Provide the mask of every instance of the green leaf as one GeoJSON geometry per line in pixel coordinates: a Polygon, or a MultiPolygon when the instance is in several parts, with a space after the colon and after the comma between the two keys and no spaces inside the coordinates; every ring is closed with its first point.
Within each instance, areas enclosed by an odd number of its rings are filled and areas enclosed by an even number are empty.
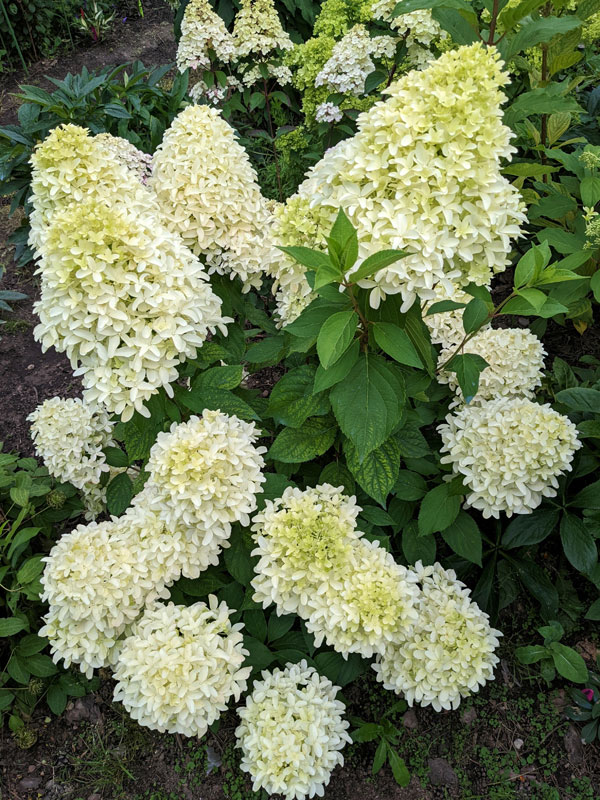
{"type": "Polygon", "coordinates": [[[406,393],[401,376],[391,371],[382,357],[365,353],[360,355],[359,359],[345,378],[334,386],[330,394],[330,398],[334,413],[342,431],[353,443],[359,452],[359,458],[363,458],[388,438],[400,420],[403,408],[406,402],[406,393]]]}
{"type": "Polygon", "coordinates": [[[28,657],[26,663],[29,670],[35,677],[48,677],[55,674],[58,670],[56,665],[49,656],[38,653],[28,657]]]}
{"type": "Polygon", "coordinates": [[[589,573],[597,563],[598,555],[595,540],[584,524],[582,520],[569,514],[563,514],[560,525],[560,535],[565,555],[574,568],[583,573],[589,573]]]}
{"type": "Polygon", "coordinates": [[[561,391],[556,394],[556,400],[574,411],[592,412],[596,414],[600,413],[600,391],[594,389],[582,387],[567,389],[561,391]]]}
{"type": "Polygon", "coordinates": [[[33,527],[29,528],[23,528],[18,531],[12,540],[6,556],[9,561],[13,554],[21,547],[37,535],[41,529],[37,527],[33,527]]]}
{"type": "Polygon", "coordinates": [[[22,685],[27,685],[29,682],[31,674],[27,666],[27,660],[23,659],[16,655],[13,655],[10,660],[6,668],[6,670],[10,676],[18,683],[22,685]]]}
{"type": "Polygon", "coordinates": [[[596,177],[584,177],[580,185],[581,197],[584,206],[592,208],[600,201],[600,178],[596,177]]]}
{"type": "Polygon", "coordinates": [[[282,496],[286,488],[294,484],[288,479],[286,475],[274,473],[265,473],[265,482],[262,486],[262,493],[257,495],[257,500],[260,511],[264,508],[265,500],[274,500],[282,496]]]}
{"type": "Polygon", "coordinates": [[[392,771],[395,780],[398,785],[404,787],[410,783],[410,774],[404,761],[393,748],[388,747],[388,758],[392,771]]]}
{"type": "Polygon", "coordinates": [[[500,13],[498,19],[499,24],[501,25],[503,30],[511,30],[518,21],[528,16],[534,11],[543,5],[547,0],[521,0],[521,2],[514,4],[505,4],[500,13]]]}
{"type": "Polygon", "coordinates": [[[340,268],[328,262],[328,263],[321,265],[317,270],[315,276],[314,284],[313,288],[315,291],[333,282],[339,283],[343,277],[340,268]]]}
{"type": "Polygon", "coordinates": [[[433,564],[435,560],[436,552],[436,543],[434,535],[419,536],[417,522],[413,520],[407,524],[402,532],[402,550],[406,559],[409,564],[413,564],[420,560],[426,565],[433,564]]]}
{"type": "Polygon", "coordinates": [[[25,561],[18,571],[16,577],[17,581],[20,585],[25,586],[39,577],[44,567],[44,563],[41,556],[33,556],[25,561]]]}
{"type": "Polygon", "coordinates": [[[571,648],[559,642],[554,641],[550,643],[548,647],[551,652],[553,661],[557,671],[564,678],[575,683],[582,683],[588,680],[588,671],[584,660],[581,655],[571,648]]]}
{"type": "Polygon", "coordinates": [[[427,493],[427,485],[425,479],[417,473],[407,470],[400,470],[393,490],[394,495],[399,499],[405,501],[414,501],[419,500],[427,493]]]}
{"type": "Polygon", "coordinates": [[[577,203],[573,198],[562,194],[554,194],[542,198],[528,208],[528,218],[533,221],[541,217],[545,217],[549,219],[562,219],[569,213],[577,209],[577,203]]]}
{"type": "Polygon", "coordinates": [[[484,358],[479,355],[470,353],[464,353],[453,356],[445,367],[445,369],[456,373],[457,379],[463,396],[467,405],[478,392],[480,374],[489,364],[484,358]]]}
{"type": "Polygon", "coordinates": [[[126,453],[118,447],[106,447],[103,451],[106,457],[106,462],[109,466],[119,468],[126,468],[129,464],[129,459],[126,453]]]}
{"type": "Polygon", "coordinates": [[[367,669],[367,662],[356,654],[351,654],[345,659],[340,653],[329,651],[320,653],[314,659],[319,672],[323,674],[335,684],[342,687],[351,682],[361,675],[365,673],[367,669]]]}
{"type": "Polygon", "coordinates": [[[352,442],[346,440],[344,450],[348,467],[361,487],[380,504],[384,505],[388,495],[394,486],[397,479],[401,461],[400,449],[395,438],[391,437],[365,456],[364,460],[360,461],[358,452],[352,442]]]}
{"type": "Polygon", "coordinates": [[[374,89],[375,89],[382,83],[387,79],[387,74],[379,70],[375,70],[368,74],[365,80],[364,90],[363,93],[368,94],[374,89]]]}
{"type": "Polygon", "coordinates": [[[49,689],[46,698],[47,703],[53,714],[60,716],[64,711],[66,707],[68,699],[68,696],[58,684],[54,683],[49,689]]]}
{"type": "Polygon", "coordinates": [[[585,619],[594,620],[600,620],[600,597],[591,605],[588,611],[585,616],[585,619]]]}
{"type": "Polygon", "coordinates": [[[382,767],[385,762],[387,755],[387,743],[385,739],[382,739],[379,744],[375,753],[372,768],[372,774],[374,775],[378,773],[382,767]]]}
{"type": "Polygon", "coordinates": [[[567,112],[582,113],[582,109],[572,97],[563,96],[563,93],[569,89],[558,82],[545,88],[537,88],[519,95],[505,113],[505,119],[510,126],[523,119],[538,114],[549,114],[561,112],[567,112]]]}
{"type": "Polygon", "coordinates": [[[244,359],[247,363],[256,364],[272,364],[276,363],[282,358],[285,351],[285,339],[282,333],[282,335],[268,337],[251,345],[246,352],[244,359]]]}
{"type": "Polygon", "coordinates": [[[427,311],[425,316],[429,316],[438,313],[443,313],[448,311],[455,310],[466,307],[466,304],[450,300],[445,300],[434,303],[428,307],[427,311]]]}
{"type": "Polygon", "coordinates": [[[422,369],[423,364],[411,340],[405,331],[392,323],[386,322],[377,322],[372,325],[375,340],[378,346],[388,355],[398,362],[405,365],[416,367],[422,369]]]}
{"type": "Polygon", "coordinates": [[[514,275],[514,286],[520,288],[531,283],[535,283],[541,272],[548,262],[551,255],[548,247],[546,245],[547,254],[542,248],[533,244],[531,248],[523,255],[517,264],[514,275]]]}
{"type": "Polygon", "coordinates": [[[120,473],[113,478],[107,485],[106,498],[108,512],[119,517],[129,506],[134,494],[133,485],[129,476],[125,473],[120,473]]]}
{"type": "Polygon", "coordinates": [[[568,504],[580,508],[591,510],[600,510],[600,480],[590,484],[580,491],[568,504]]]}
{"type": "Polygon", "coordinates": [[[350,274],[349,278],[353,283],[357,283],[361,280],[372,277],[379,270],[387,267],[408,255],[409,254],[401,250],[382,250],[367,257],[361,264],[356,271],[350,274]]]}
{"type": "Polygon", "coordinates": [[[400,430],[398,434],[398,442],[401,454],[405,458],[420,458],[429,454],[431,450],[427,441],[419,429],[415,424],[405,424],[400,430]]]}
{"type": "MultiPolygon", "coordinates": [[[[330,259],[326,253],[301,246],[282,247],[277,247],[296,261],[302,265],[316,271],[320,266],[331,265],[330,259]]],[[[341,277],[341,272],[338,271],[341,277]]]]}
{"type": "Polygon", "coordinates": [[[523,50],[531,48],[538,44],[548,42],[556,36],[567,32],[580,26],[581,22],[577,17],[571,16],[556,17],[550,16],[544,16],[522,25],[519,31],[513,36],[509,37],[499,44],[503,58],[507,61],[523,50]]]}
{"type": "Polygon", "coordinates": [[[334,461],[326,465],[320,473],[318,482],[319,484],[328,483],[335,487],[343,486],[346,494],[354,494],[356,489],[355,481],[347,467],[338,461],[334,461]]]}
{"type": "Polygon", "coordinates": [[[329,410],[330,406],[327,395],[320,393],[313,394],[313,387],[315,380],[315,369],[313,365],[303,365],[285,374],[274,386],[269,399],[268,412],[279,424],[296,428],[302,426],[308,417],[325,415],[329,410]]]}
{"type": "Polygon", "coordinates": [[[314,417],[307,420],[302,427],[298,429],[286,428],[279,433],[269,451],[269,458],[286,463],[300,463],[311,460],[325,453],[333,444],[336,435],[337,427],[330,417],[314,417]]]}
{"type": "Polygon", "coordinates": [[[536,544],[546,539],[557,526],[559,514],[555,509],[538,509],[531,514],[516,516],[510,523],[504,532],[502,539],[502,546],[509,549],[536,544]]]}
{"type": "Polygon", "coordinates": [[[290,614],[279,616],[275,613],[271,613],[268,621],[267,630],[267,635],[269,642],[273,642],[279,639],[283,636],[290,630],[294,623],[296,618],[294,614],[290,614]]]}
{"type": "Polygon", "coordinates": [[[418,517],[418,528],[420,536],[424,536],[437,532],[446,530],[456,519],[459,513],[461,505],[461,496],[450,494],[449,483],[443,483],[428,492],[422,500],[418,517]]]}
{"type": "Polygon", "coordinates": [[[255,420],[259,418],[255,410],[241,398],[227,390],[207,388],[197,388],[189,392],[182,393],[179,397],[180,401],[188,408],[196,413],[201,413],[206,409],[217,410],[230,415],[234,415],[243,420],[255,420]]]}
{"type": "Polygon", "coordinates": [[[513,557],[512,561],[517,571],[520,580],[527,589],[539,602],[543,613],[546,618],[555,616],[558,609],[558,593],[556,589],[550,581],[543,569],[529,559],[517,559],[513,557]]]}
{"type": "Polygon", "coordinates": [[[463,326],[465,333],[471,333],[478,330],[489,318],[489,313],[485,302],[477,298],[473,298],[465,307],[462,318],[463,322],[463,326]]]}
{"type": "Polygon", "coordinates": [[[246,658],[244,664],[252,667],[254,671],[260,671],[266,669],[276,657],[274,653],[269,650],[269,648],[257,639],[250,636],[244,636],[243,643],[244,648],[248,650],[249,654],[246,658]]]}
{"type": "Polygon", "coordinates": [[[213,367],[201,373],[194,382],[194,387],[217,389],[233,389],[240,385],[243,375],[243,369],[241,365],[235,365],[231,366],[221,366],[213,367]]]}
{"type": "Polygon", "coordinates": [[[329,299],[318,297],[302,312],[298,318],[284,328],[285,332],[291,334],[296,337],[316,339],[323,324],[331,315],[351,305],[349,297],[345,294],[336,292],[339,302],[334,303],[329,299]]]}
{"type": "Polygon", "coordinates": [[[417,300],[405,315],[405,329],[428,373],[433,376],[435,372],[435,364],[433,358],[431,341],[429,329],[422,320],[420,304],[417,300]]]}
{"type": "Polygon", "coordinates": [[[474,42],[478,39],[478,27],[471,22],[467,21],[459,10],[447,8],[439,7],[432,10],[432,18],[438,22],[443,29],[449,33],[452,40],[458,44],[470,44],[474,42]]]}
{"type": "Polygon", "coordinates": [[[4,618],[0,619],[0,637],[8,637],[28,628],[28,623],[23,619],[15,617],[11,617],[9,618],[4,618]]]}
{"type": "Polygon", "coordinates": [[[474,519],[464,511],[461,510],[455,521],[441,533],[445,541],[454,552],[471,562],[476,564],[481,567],[482,565],[482,535],[474,519]]]}
{"type": "Polygon", "coordinates": [[[515,649],[515,656],[520,663],[527,665],[538,662],[547,655],[547,648],[543,645],[534,645],[530,646],[519,647],[515,649]]]}
{"type": "Polygon", "coordinates": [[[243,615],[243,620],[244,626],[248,633],[260,641],[264,643],[267,636],[267,625],[264,612],[260,609],[252,609],[247,611],[243,615]]]}
{"type": "Polygon", "coordinates": [[[335,243],[338,247],[333,249],[336,253],[343,271],[346,272],[354,265],[358,255],[358,242],[357,233],[355,229],[342,208],[340,208],[336,219],[332,228],[329,240],[330,248],[330,257],[333,255],[331,249],[331,244],[335,243]]]}
{"type": "Polygon", "coordinates": [[[379,738],[382,733],[382,726],[377,723],[370,723],[369,722],[362,724],[352,735],[353,742],[369,742],[379,738]]]}
{"type": "Polygon", "coordinates": [[[315,374],[313,390],[315,394],[323,391],[338,383],[346,377],[358,359],[360,346],[359,340],[357,338],[338,360],[327,369],[324,369],[322,365],[318,366],[315,374]]]}
{"type": "Polygon", "coordinates": [[[39,652],[45,648],[48,644],[48,640],[35,634],[30,634],[21,638],[16,649],[19,655],[26,657],[39,652]]]}
{"type": "Polygon", "coordinates": [[[147,457],[156,437],[156,432],[153,426],[148,424],[141,429],[131,420],[124,426],[124,442],[130,463],[147,457]]]}
{"type": "Polygon", "coordinates": [[[245,544],[242,530],[236,526],[233,531],[229,540],[230,547],[224,549],[223,556],[228,571],[235,580],[244,586],[248,586],[254,575],[253,565],[250,555],[250,550],[245,544]]]}
{"type": "Polygon", "coordinates": [[[342,311],[334,314],[325,321],[317,337],[317,351],[323,369],[328,369],[340,358],[350,345],[354,337],[358,323],[358,315],[353,311],[342,311]]]}

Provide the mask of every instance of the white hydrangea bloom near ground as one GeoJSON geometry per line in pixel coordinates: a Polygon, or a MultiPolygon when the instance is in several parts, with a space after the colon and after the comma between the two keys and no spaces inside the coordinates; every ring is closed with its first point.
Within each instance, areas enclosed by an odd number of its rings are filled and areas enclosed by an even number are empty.
{"type": "Polygon", "coordinates": [[[372,5],[372,12],[374,19],[380,19],[387,22],[398,35],[404,37],[407,48],[407,61],[417,67],[424,67],[432,57],[431,53],[429,48],[434,40],[447,38],[447,34],[433,17],[430,10],[426,9],[418,10],[392,18],[391,15],[397,5],[396,0],[376,0],[372,5]]]}
{"type": "Polygon", "coordinates": [[[316,647],[320,647],[323,641],[345,656],[351,653],[358,653],[367,658],[384,651],[390,644],[409,635],[413,625],[417,623],[417,602],[419,595],[416,573],[396,563],[392,555],[377,543],[361,539],[354,541],[350,556],[346,564],[338,566],[338,573],[330,583],[323,583],[309,604],[310,616],[306,622],[307,630],[314,634],[316,647]]]}
{"type": "Polygon", "coordinates": [[[98,484],[104,472],[110,471],[102,449],[113,444],[112,435],[113,426],[105,410],[100,407],[92,407],[79,398],[64,399],[59,397],[53,397],[40,404],[27,418],[31,425],[30,430],[37,456],[41,458],[49,473],[58,480],[72,483],[77,489],[83,489],[89,484],[98,484]]]}
{"type": "Polygon", "coordinates": [[[343,118],[343,113],[337,105],[331,102],[323,102],[317,108],[315,114],[315,118],[317,122],[325,122],[329,123],[334,122],[338,122],[343,118]]]}
{"type": "Polygon", "coordinates": [[[219,604],[215,595],[209,595],[209,605],[199,602],[187,607],[172,603],[150,606],[133,626],[130,634],[122,644],[114,674],[116,681],[114,696],[139,724],[158,731],[201,737],[226,708],[232,698],[237,702],[246,688],[251,668],[242,666],[247,652],[243,647],[242,623],[232,625],[229,618],[230,610],[224,602],[219,604]]]}
{"type": "Polygon", "coordinates": [[[33,210],[30,216],[31,229],[29,243],[37,254],[40,250],[49,224],[55,212],[73,203],[77,204],[87,199],[95,200],[115,198],[124,199],[131,205],[141,204],[144,208],[159,208],[151,195],[141,183],[136,171],[128,168],[114,148],[107,145],[106,136],[92,137],[87,129],[69,124],[54,128],[42,143],[36,147],[31,157],[32,173],[31,185],[33,210]]]}
{"type": "Polygon", "coordinates": [[[282,28],[273,0],[242,0],[240,9],[234,19],[233,36],[235,43],[237,57],[242,58],[252,55],[261,61],[278,50],[288,50],[292,48],[293,44],[289,36],[282,28]]]}
{"type": "Polygon", "coordinates": [[[234,131],[213,107],[193,105],[187,108],[176,117],[155,154],[151,184],[159,201],[165,223],[171,230],[178,233],[193,252],[205,260],[208,272],[241,278],[245,291],[261,285],[264,271],[277,259],[279,254],[270,241],[271,217],[267,202],[260,192],[255,172],[244,149],[237,143],[234,131]]]}
{"type": "MultiPolygon", "coordinates": [[[[465,336],[463,321],[463,308],[427,315],[426,311],[435,303],[449,300],[467,305],[474,297],[454,286],[449,287],[439,283],[434,289],[434,298],[428,302],[424,310],[423,320],[429,329],[432,343],[441,344],[444,348],[455,347],[460,344],[465,336]]],[[[488,322],[482,330],[490,326],[488,322]]]]}
{"type": "Polygon", "coordinates": [[[255,682],[252,693],[238,713],[242,721],[236,730],[238,745],[242,750],[241,770],[251,774],[254,792],[261,788],[270,794],[281,793],[286,800],[301,800],[323,795],[333,769],[343,763],[342,748],[352,741],[347,731],[349,723],[342,718],[346,706],[335,698],[339,688],[302,661],[297,664],[287,664],[285,668],[262,672],[262,680],[255,682]]]}
{"type": "Polygon", "coordinates": [[[205,410],[201,417],[193,416],[185,423],[173,423],[169,432],[160,432],[151,450],[146,470],[151,474],[145,488],[156,493],[151,505],[168,527],[179,527],[199,534],[205,547],[214,542],[221,547],[230,534],[232,523],[239,522],[245,526],[250,524],[249,516],[256,508],[256,494],[262,490],[265,447],[255,445],[260,433],[253,423],[245,422],[217,411],[205,410]]]}
{"type": "Polygon", "coordinates": [[[494,652],[499,643],[500,631],[491,628],[488,616],[470,599],[470,592],[451,570],[444,570],[439,563],[425,567],[418,561],[415,568],[421,587],[418,609],[418,622],[408,638],[388,648],[373,667],[385,688],[402,694],[410,706],[417,703],[423,706],[432,705],[436,711],[456,709],[462,698],[467,697],[493,678],[494,668],[499,660],[494,652]]]}
{"type": "Polygon", "coordinates": [[[222,19],[213,9],[208,0],[190,0],[185,10],[181,25],[181,35],[178,46],[176,58],[177,66],[180,72],[184,72],[187,68],[204,70],[210,68],[211,63],[208,51],[212,49],[218,61],[224,64],[230,62],[235,56],[235,44],[232,36],[228,31],[222,19]]]}
{"type": "Polygon", "coordinates": [[[152,215],[135,206],[94,201],[87,199],[54,213],[43,244],[39,272],[42,278],[41,299],[33,306],[41,321],[33,333],[44,351],[52,346],[68,355],[76,374],[82,377],[85,400],[91,404],[101,404],[127,421],[135,411],[150,416],[143,404],[162,386],[171,395],[170,383],[177,378],[177,366],[195,353],[209,334],[218,328],[225,333],[228,319],[221,316],[221,300],[214,294],[198,259],[152,215]]]}
{"type": "Polygon", "coordinates": [[[131,171],[135,174],[140,182],[145,186],[152,173],[152,156],[143,152],[137,148],[129,141],[121,137],[116,137],[108,133],[101,133],[94,136],[94,141],[100,143],[114,156],[131,171]]]}
{"type": "MultiPolygon", "coordinates": [[[[470,282],[485,285],[508,265],[512,239],[520,235],[520,225],[526,219],[518,191],[502,176],[499,164],[516,150],[510,145],[511,132],[502,122],[503,87],[510,80],[502,70],[497,51],[476,43],[446,53],[422,71],[412,71],[384,90],[389,97],[358,117],[358,134],[328,150],[277,217],[274,239],[278,244],[320,247],[342,207],[359,233],[359,264],[369,255],[384,248],[405,249],[410,255],[358,283],[370,291],[370,303],[375,308],[387,294],[401,293],[404,311],[418,298],[433,301],[437,284],[462,287],[470,282]],[[311,235],[307,232],[312,227],[318,229],[311,235]]],[[[283,256],[272,271],[278,291],[311,300],[311,292],[299,288],[305,280],[303,267],[283,256]]]]}
{"type": "Polygon", "coordinates": [[[394,53],[398,39],[390,36],[379,36],[371,38],[365,25],[359,24],[352,27],[334,47],[332,54],[315,79],[315,86],[327,86],[331,91],[358,96],[364,94],[365,82],[367,76],[376,69],[372,58],[391,57],[394,53]]]}
{"type": "Polygon", "coordinates": [[[298,613],[299,609],[306,611],[319,587],[336,580],[336,575],[350,557],[353,542],[362,534],[356,530],[356,519],[361,509],[356,505],[355,496],[345,496],[342,487],[335,488],[327,483],[303,491],[296,487],[288,487],[282,496],[274,501],[267,500],[264,509],[254,516],[252,525],[253,537],[257,546],[252,554],[259,557],[252,585],[255,591],[253,599],[266,607],[272,603],[276,603],[278,614],[298,613]]]}
{"type": "MultiPolygon", "coordinates": [[[[533,399],[535,389],[542,381],[546,351],[538,337],[527,329],[497,329],[489,328],[479,332],[465,344],[463,351],[483,357],[489,365],[481,372],[477,394],[470,402],[475,403],[500,397],[520,396],[533,399]]],[[[455,373],[443,368],[437,375],[438,382],[448,384],[458,397],[452,405],[460,405],[465,401],[455,373]]],[[[452,355],[456,349],[455,345],[441,351],[438,364],[440,368],[452,355]]]]}
{"type": "Polygon", "coordinates": [[[569,419],[551,408],[549,404],[539,405],[529,399],[517,397],[501,398],[486,400],[475,406],[468,405],[446,418],[446,422],[438,427],[443,443],[441,461],[452,465],[454,475],[463,475],[468,491],[465,504],[481,511],[484,517],[499,517],[502,511],[509,517],[513,514],[528,514],[540,505],[544,497],[553,497],[557,494],[558,477],[571,469],[574,452],[582,446],[577,437],[577,429],[569,419]]]}
{"type": "Polygon", "coordinates": [[[118,640],[128,624],[133,622],[145,604],[159,597],[168,597],[162,577],[158,579],[149,568],[145,552],[131,538],[120,536],[119,522],[108,521],[78,526],[71,532],[62,536],[45,559],[46,564],[41,581],[43,586],[42,600],[49,603],[50,609],[39,635],[48,636],[55,661],[64,660],[66,667],[75,662],[90,678],[94,668],[111,665],[114,660],[118,640]]]}

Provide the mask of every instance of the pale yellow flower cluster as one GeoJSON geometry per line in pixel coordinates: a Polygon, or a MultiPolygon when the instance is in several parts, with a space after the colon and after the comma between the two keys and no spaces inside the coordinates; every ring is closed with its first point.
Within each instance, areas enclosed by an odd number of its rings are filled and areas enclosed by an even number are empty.
{"type": "Polygon", "coordinates": [[[271,243],[269,233],[272,226],[272,215],[257,183],[256,174],[244,149],[237,143],[234,131],[220,115],[218,111],[207,106],[189,106],[176,117],[155,154],[151,186],[155,192],[166,224],[171,231],[179,234],[190,249],[205,261],[208,272],[240,278],[246,292],[252,287],[260,287],[264,272],[278,257],[278,252],[271,243]]]}
{"type": "Polygon", "coordinates": [[[113,695],[140,724],[158,731],[201,737],[226,708],[232,697],[236,702],[246,689],[251,667],[241,666],[249,652],[243,648],[242,623],[232,624],[229,617],[231,611],[224,602],[219,604],[215,595],[209,595],[209,606],[200,601],[190,606],[154,604],[146,609],[123,642],[114,673],[116,684],[113,695]]]}
{"type": "MultiPolygon", "coordinates": [[[[409,255],[358,284],[370,291],[370,303],[375,308],[386,295],[400,293],[405,311],[417,298],[434,300],[436,284],[463,286],[470,282],[487,286],[493,274],[507,268],[512,240],[518,235],[525,216],[519,194],[500,173],[501,161],[513,153],[510,130],[502,123],[503,86],[509,81],[495,50],[476,44],[445,53],[423,71],[409,72],[385,90],[389,97],[358,117],[358,133],[327,151],[277,218],[275,237],[280,244],[320,247],[341,207],[358,231],[359,246],[358,266],[367,256],[383,248],[404,249],[409,255]],[[305,232],[312,224],[318,230],[308,242],[305,232]]],[[[286,313],[301,310],[300,296],[307,305],[311,297],[301,266],[284,256],[271,271],[276,281],[278,305],[286,313]],[[291,291],[294,301],[286,304],[284,298],[291,291]]]]}
{"type": "Polygon", "coordinates": [[[342,748],[352,741],[347,731],[349,723],[343,719],[344,703],[335,699],[339,688],[302,661],[297,664],[287,664],[285,668],[262,672],[262,680],[256,681],[245,705],[238,712],[242,721],[235,733],[243,753],[240,768],[252,776],[254,792],[262,788],[270,794],[281,793],[286,800],[302,800],[306,797],[322,796],[334,767],[343,764],[342,748]]]}
{"type": "Polygon", "coordinates": [[[433,17],[429,9],[417,10],[392,18],[391,14],[398,5],[397,0],[374,0],[372,7],[373,17],[387,22],[394,31],[405,39],[408,62],[418,68],[426,65],[432,59],[431,46],[435,39],[440,40],[447,38],[447,34],[433,17]]]}
{"type": "Polygon", "coordinates": [[[235,43],[237,58],[243,58],[251,55],[259,60],[263,60],[277,51],[284,51],[292,48],[293,44],[289,36],[282,28],[273,0],[241,0],[241,7],[234,20],[233,35],[235,43]]]}
{"type": "Polygon", "coordinates": [[[177,66],[180,72],[184,72],[186,68],[197,69],[210,69],[211,61],[208,50],[212,50],[218,61],[224,64],[229,63],[235,56],[235,45],[232,35],[228,32],[222,19],[213,9],[209,0],[190,0],[185,9],[181,25],[181,33],[176,56],[177,66]]]}
{"type": "Polygon", "coordinates": [[[452,465],[454,474],[463,476],[468,490],[465,504],[481,511],[484,517],[499,517],[501,511],[508,515],[530,513],[539,506],[544,497],[553,497],[557,494],[558,477],[570,470],[575,451],[582,446],[577,437],[577,429],[569,419],[551,408],[550,404],[540,405],[527,398],[516,396],[484,400],[476,406],[469,405],[446,417],[446,422],[438,427],[443,443],[441,461],[452,465]]]}

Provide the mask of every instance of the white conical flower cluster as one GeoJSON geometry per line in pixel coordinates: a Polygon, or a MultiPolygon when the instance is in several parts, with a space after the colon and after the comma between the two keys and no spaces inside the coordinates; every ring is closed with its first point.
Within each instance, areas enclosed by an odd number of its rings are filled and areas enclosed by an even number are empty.
{"type": "Polygon", "coordinates": [[[264,271],[277,259],[279,253],[270,242],[269,233],[272,226],[272,218],[267,202],[260,192],[255,172],[244,149],[236,141],[234,131],[220,115],[218,111],[207,106],[189,106],[176,117],[155,154],[151,185],[156,193],[166,223],[170,230],[179,234],[194,253],[204,259],[209,272],[240,278],[245,290],[261,285],[264,271]]]}
{"type": "Polygon", "coordinates": [[[178,46],[176,60],[179,71],[184,72],[187,68],[204,70],[210,69],[211,61],[209,50],[213,52],[218,61],[225,64],[231,61],[235,54],[235,45],[232,35],[228,32],[222,19],[213,9],[208,0],[190,0],[185,9],[181,25],[181,35],[178,46]]]}
{"type": "Polygon", "coordinates": [[[252,693],[238,713],[242,721],[235,733],[243,755],[240,768],[252,776],[254,792],[262,788],[270,794],[281,793],[286,800],[302,800],[306,797],[322,796],[333,769],[338,765],[343,765],[342,748],[352,741],[347,731],[349,723],[343,719],[344,704],[335,698],[339,688],[302,661],[297,664],[288,663],[283,670],[263,671],[261,680],[255,682],[252,693]]]}
{"type": "Polygon", "coordinates": [[[404,38],[407,50],[406,57],[409,63],[417,67],[423,67],[432,59],[431,46],[434,41],[446,39],[448,35],[434,19],[429,9],[421,9],[394,17],[390,17],[394,9],[402,6],[395,0],[374,0],[372,7],[373,18],[382,20],[388,23],[394,32],[404,38]]]}
{"type": "MultiPolygon", "coordinates": [[[[365,257],[383,248],[404,249],[409,255],[358,284],[370,290],[370,304],[376,308],[385,295],[401,293],[404,311],[418,298],[432,301],[436,284],[463,286],[471,282],[487,286],[493,274],[507,268],[512,240],[519,235],[525,216],[519,193],[501,174],[501,160],[512,156],[511,132],[502,122],[502,88],[508,81],[496,50],[476,44],[448,52],[423,70],[408,73],[385,90],[388,97],[359,117],[357,134],[330,149],[278,215],[274,239],[279,244],[321,247],[341,207],[357,230],[359,241],[357,268],[365,257]]],[[[302,267],[284,256],[272,271],[283,321],[290,322],[290,307],[297,313],[311,298],[302,267]],[[291,292],[294,303],[285,301],[291,292]]]]}
{"type": "Polygon", "coordinates": [[[241,58],[252,56],[261,61],[277,52],[291,49],[293,44],[289,36],[282,28],[273,0],[242,0],[240,9],[234,20],[233,34],[236,50],[236,57],[241,58]]]}
{"type": "Polygon", "coordinates": [[[315,86],[319,87],[325,85],[333,92],[349,93],[356,96],[361,96],[364,92],[366,78],[376,68],[372,58],[392,57],[398,40],[393,37],[387,36],[370,37],[366,27],[359,24],[350,29],[340,41],[336,43],[331,56],[315,79],[315,86]]]}

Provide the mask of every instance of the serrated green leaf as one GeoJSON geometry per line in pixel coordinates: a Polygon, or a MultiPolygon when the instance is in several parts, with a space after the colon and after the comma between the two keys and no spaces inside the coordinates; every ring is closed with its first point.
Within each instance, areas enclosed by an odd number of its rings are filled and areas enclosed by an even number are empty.
{"type": "Polygon", "coordinates": [[[201,373],[194,382],[194,388],[197,387],[201,389],[219,389],[230,390],[239,386],[243,376],[243,369],[241,365],[234,365],[230,366],[221,366],[213,367],[201,373]]]}
{"type": "Polygon", "coordinates": [[[559,642],[551,642],[548,647],[551,653],[555,668],[560,675],[568,680],[577,683],[584,683],[588,678],[588,671],[584,661],[581,655],[571,648],[559,642]]]}
{"type": "Polygon", "coordinates": [[[594,538],[581,519],[569,514],[563,514],[560,525],[560,536],[564,552],[570,563],[580,572],[589,573],[597,563],[598,558],[597,547],[594,538]]]}
{"type": "Polygon", "coordinates": [[[504,532],[502,539],[502,546],[509,549],[536,544],[544,540],[551,534],[558,524],[559,516],[558,511],[551,509],[538,509],[531,514],[516,516],[510,523],[504,532]]]}
{"type": "Polygon", "coordinates": [[[423,369],[423,363],[406,331],[391,323],[383,322],[375,322],[372,327],[375,340],[377,344],[386,354],[390,356],[399,363],[423,369]]]}
{"type": "Polygon", "coordinates": [[[133,485],[129,476],[125,473],[120,473],[113,478],[107,485],[106,498],[107,506],[109,513],[119,516],[128,508],[134,495],[133,485]]]}
{"type": "Polygon", "coordinates": [[[461,496],[450,494],[449,483],[443,483],[428,491],[421,503],[418,518],[418,528],[420,537],[446,530],[456,519],[459,513],[461,505],[461,496]]]}
{"type": "Polygon", "coordinates": [[[445,542],[458,555],[481,567],[482,565],[482,535],[474,519],[464,511],[461,510],[455,521],[442,532],[442,536],[445,542]]]}
{"type": "Polygon", "coordinates": [[[278,423],[290,427],[298,428],[305,422],[308,417],[325,415],[329,410],[330,406],[327,395],[323,393],[315,393],[313,388],[317,369],[312,365],[303,365],[285,374],[274,386],[269,399],[268,412],[278,423]]]}
{"type": "Polygon", "coordinates": [[[14,635],[19,632],[28,628],[27,622],[21,618],[16,617],[0,618],[0,637],[6,637],[14,635]]]}
{"type": "Polygon", "coordinates": [[[324,454],[333,444],[337,430],[337,424],[329,417],[314,417],[307,420],[300,429],[286,428],[279,433],[269,451],[269,458],[286,463],[303,463],[324,454]]]}
{"type": "Polygon", "coordinates": [[[401,463],[401,452],[395,437],[391,437],[366,455],[361,463],[356,447],[349,440],[345,441],[344,451],[347,465],[361,487],[380,504],[384,505],[388,496],[395,484],[401,463]]]}
{"type": "Polygon", "coordinates": [[[408,255],[409,254],[401,250],[382,250],[367,257],[361,264],[356,271],[350,274],[349,278],[353,283],[357,283],[361,280],[372,277],[379,270],[387,267],[408,255]]]}
{"type": "Polygon", "coordinates": [[[484,358],[477,354],[469,353],[462,353],[452,357],[451,361],[445,366],[445,369],[456,373],[458,383],[464,399],[467,404],[477,393],[479,386],[479,378],[481,373],[488,365],[484,358]]]}
{"type": "Polygon", "coordinates": [[[352,343],[358,324],[358,315],[353,310],[335,313],[325,321],[319,332],[316,345],[319,358],[323,368],[327,369],[337,362],[352,343]]]}
{"type": "Polygon", "coordinates": [[[316,394],[325,390],[333,386],[343,380],[348,374],[358,359],[360,346],[359,340],[357,338],[340,358],[326,370],[320,364],[317,368],[314,380],[313,392],[316,394]]]}

